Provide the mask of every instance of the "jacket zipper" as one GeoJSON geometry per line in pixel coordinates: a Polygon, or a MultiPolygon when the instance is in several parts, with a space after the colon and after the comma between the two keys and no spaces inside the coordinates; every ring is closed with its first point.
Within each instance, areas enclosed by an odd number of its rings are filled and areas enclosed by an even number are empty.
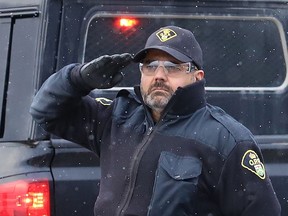
{"type": "Polygon", "coordinates": [[[153,138],[152,134],[153,135],[154,128],[152,127],[153,126],[149,127],[145,138],[142,142],[142,143],[136,151],[133,156],[133,161],[132,159],[131,165],[130,174],[128,178],[130,177],[129,181],[129,185],[127,186],[123,196],[124,197],[121,202],[118,209],[120,209],[119,210],[116,215],[116,216],[120,216],[124,215],[125,212],[129,205],[131,198],[133,194],[138,170],[139,164],[144,153],[152,138],[153,138]]]}
{"type": "MultiPolygon", "coordinates": [[[[149,127],[144,140],[143,140],[141,145],[136,150],[134,154],[133,155],[133,159],[131,162],[131,166],[130,173],[128,177],[129,181],[129,185],[127,186],[123,195],[123,199],[121,201],[119,205],[118,211],[116,211],[116,216],[124,216],[124,214],[128,207],[130,203],[131,198],[133,194],[136,181],[136,178],[138,170],[139,164],[145,151],[152,139],[154,134],[154,131],[160,126],[163,119],[166,115],[171,106],[173,105],[175,100],[172,100],[173,96],[170,101],[169,104],[164,111],[159,121],[154,127],[152,126],[149,127]]],[[[150,112],[147,109],[146,112],[150,112]]]]}

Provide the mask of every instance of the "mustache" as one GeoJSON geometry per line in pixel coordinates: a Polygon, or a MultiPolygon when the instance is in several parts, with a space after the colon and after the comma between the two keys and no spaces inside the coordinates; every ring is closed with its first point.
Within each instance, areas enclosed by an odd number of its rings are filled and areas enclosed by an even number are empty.
{"type": "Polygon", "coordinates": [[[154,84],[150,86],[148,90],[148,94],[150,94],[155,88],[159,88],[166,91],[171,92],[173,92],[172,88],[166,85],[162,82],[155,82],[154,84]]]}

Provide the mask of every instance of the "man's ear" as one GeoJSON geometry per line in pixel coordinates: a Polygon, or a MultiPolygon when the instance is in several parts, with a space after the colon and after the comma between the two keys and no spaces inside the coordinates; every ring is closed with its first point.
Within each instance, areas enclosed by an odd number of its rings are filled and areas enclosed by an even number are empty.
{"type": "Polygon", "coordinates": [[[204,71],[202,70],[197,70],[195,73],[195,77],[197,81],[202,80],[204,77],[204,71]]]}

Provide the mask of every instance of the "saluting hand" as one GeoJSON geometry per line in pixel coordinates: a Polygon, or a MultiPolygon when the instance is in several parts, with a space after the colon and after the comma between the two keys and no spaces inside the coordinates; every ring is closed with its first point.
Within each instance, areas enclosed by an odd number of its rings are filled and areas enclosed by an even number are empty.
{"type": "Polygon", "coordinates": [[[91,61],[83,66],[80,70],[80,75],[85,84],[90,87],[94,89],[94,88],[101,89],[105,89],[113,87],[120,82],[123,78],[121,71],[124,67],[128,65],[132,60],[132,55],[128,53],[123,54],[105,55],[91,61]]]}

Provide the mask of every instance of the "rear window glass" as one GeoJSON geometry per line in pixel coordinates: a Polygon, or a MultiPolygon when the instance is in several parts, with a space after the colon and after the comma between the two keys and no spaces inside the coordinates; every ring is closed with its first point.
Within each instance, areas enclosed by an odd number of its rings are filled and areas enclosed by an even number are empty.
{"type": "MultiPolygon", "coordinates": [[[[119,25],[120,16],[106,16],[104,17],[98,16],[94,16],[88,26],[85,50],[84,61],[89,61],[101,55],[128,52],[134,54],[144,47],[146,40],[152,32],[163,26],[174,25],[189,29],[194,33],[203,50],[204,66],[205,75],[207,83],[207,87],[220,88],[276,88],[285,85],[286,71],[285,53],[284,52],[285,48],[282,42],[284,33],[281,25],[275,18],[267,17],[246,17],[230,16],[216,17],[203,16],[179,17],[173,18],[169,17],[147,17],[141,16],[128,17],[135,19],[131,27],[124,27],[119,25]]],[[[139,83],[140,74],[137,63],[127,67],[124,71],[126,78],[121,82],[119,86],[124,87],[130,87],[139,83]]]]}

